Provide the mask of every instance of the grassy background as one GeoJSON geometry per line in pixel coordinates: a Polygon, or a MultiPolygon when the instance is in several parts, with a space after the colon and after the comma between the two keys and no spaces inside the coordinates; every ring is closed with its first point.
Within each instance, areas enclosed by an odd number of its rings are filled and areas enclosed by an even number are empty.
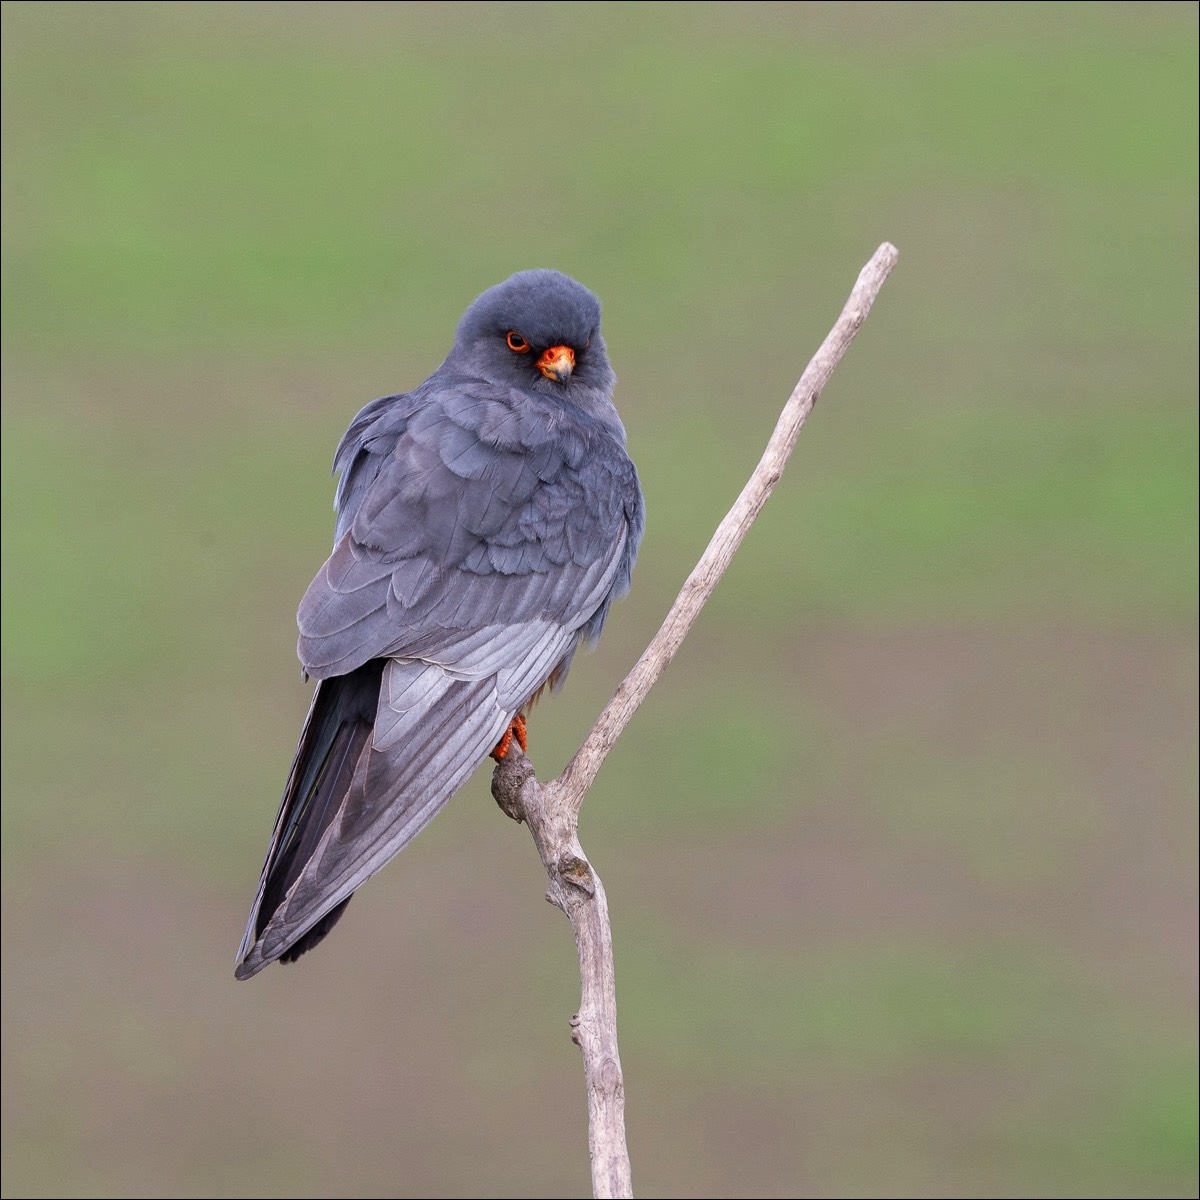
{"type": "Polygon", "coordinates": [[[294,661],[294,606],[329,545],[332,447],[362,402],[420,381],[441,359],[465,303],[516,268],[554,264],[602,296],[624,418],[647,493],[649,526],[631,596],[532,730],[541,774],[556,772],[647,638],[755,460],[782,402],[876,244],[895,241],[902,261],[804,434],[788,474],[686,647],[606,766],[585,810],[583,837],[611,893],[634,1179],[640,1195],[1194,1195],[1196,1191],[1197,18],[1195,5],[11,4],[4,4],[3,681],[3,1189],[6,1196],[579,1195],[588,1192],[583,1087],[566,1024],[578,996],[567,925],[544,903],[530,840],[494,809],[483,773],[361,896],[318,955],[235,987],[231,965],[308,695],[294,661]]]}

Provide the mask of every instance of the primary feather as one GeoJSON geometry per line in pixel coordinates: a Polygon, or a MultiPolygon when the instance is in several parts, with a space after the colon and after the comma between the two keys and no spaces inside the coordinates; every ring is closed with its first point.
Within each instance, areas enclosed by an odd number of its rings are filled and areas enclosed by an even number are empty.
{"type": "Polygon", "coordinates": [[[279,958],[289,962],[321,940],[340,916],[354,890],[398,852],[456,792],[546,682],[561,683],[580,641],[598,638],[611,601],[627,589],[644,522],[643,498],[611,395],[614,379],[599,328],[599,304],[586,288],[558,272],[530,270],[485,293],[463,315],[452,352],[437,371],[414,391],[373,401],[355,417],[337,449],[336,544],[300,603],[298,653],[305,670],[318,684],[285,791],[236,969],[243,979],[279,958]],[[503,338],[516,329],[536,348],[572,345],[577,363],[571,379],[559,383],[536,372],[532,355],[515,355],[503,338]]]}

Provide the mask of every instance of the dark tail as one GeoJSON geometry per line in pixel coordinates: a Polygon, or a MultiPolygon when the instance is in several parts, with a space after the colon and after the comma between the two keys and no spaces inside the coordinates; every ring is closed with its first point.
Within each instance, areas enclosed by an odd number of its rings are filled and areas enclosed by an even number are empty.
{"type": "Polygon", "coordinates": [[[304,931],[267,958],[256,944],[303,871],[344,802],[360,758],[369,745],[375,722],[385,659],[375,659],[348,674],[327,679],[318,684],[286,786],[250,923],[238,957],[237,978],[246,979],[275,959],[290,963],[319,943],[334,926],[349,902],[349,896],[332,906],[304,931]]]}

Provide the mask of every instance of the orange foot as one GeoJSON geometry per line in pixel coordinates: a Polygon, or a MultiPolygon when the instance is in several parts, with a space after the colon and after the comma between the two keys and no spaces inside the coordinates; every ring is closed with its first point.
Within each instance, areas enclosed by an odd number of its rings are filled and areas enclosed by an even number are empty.
{"type": "Polygon", "coordinates": [[[500,741],[491,753],[492,757],[498,762],[504,759],[512,743],[514,737],[522,751],[527,750],[526,718],[519,713],[513,719],[500,741]]]}

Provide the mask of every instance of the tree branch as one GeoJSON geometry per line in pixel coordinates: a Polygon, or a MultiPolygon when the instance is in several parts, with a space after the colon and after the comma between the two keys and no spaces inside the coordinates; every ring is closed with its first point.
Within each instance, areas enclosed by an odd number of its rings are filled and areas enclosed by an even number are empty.
{"type": "Polygon", "coordinates": [[[531,763],[515,743],[493,773],[492,793],[507,815],[527,823],[551,882],[546,896],[569,916],[574,930],[580,965],[582,992],[580,1010],[572,1022],[572,1036],[583,1052],[589,1112],[589,1139],[594,1197],[632,1197],[632,1184],[624,1127],[624,1090],[617,1044],[611,930],[603,885],[584,854],[577,835],[580,805],[609,751],[677,651],[777,483],[816,400],[862,324],[899,255],[895,247],[885,242],[862,270],[841,315],[809,363],[783,409],[762,458],[685,583],[655,637],[625,679],[560,777],[540,785],[531,763]]]}

